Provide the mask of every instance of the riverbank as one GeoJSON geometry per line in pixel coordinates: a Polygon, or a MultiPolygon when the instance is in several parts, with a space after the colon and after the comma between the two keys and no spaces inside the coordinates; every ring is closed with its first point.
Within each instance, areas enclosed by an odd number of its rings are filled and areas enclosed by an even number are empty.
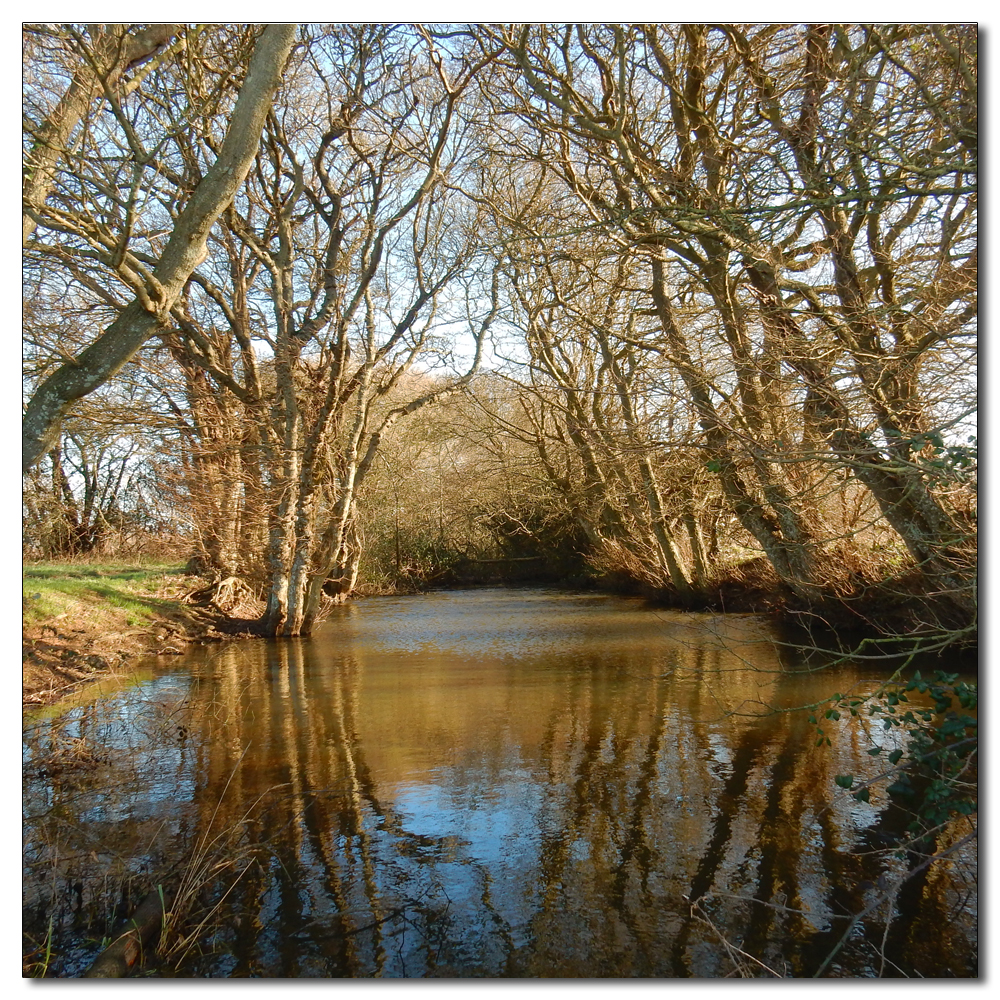
{"type": "MultiPolygon", "coordinates": [[[[789,630],[790,641],[845,653],[863,643],[889,642],[888,651],[898,652],[910,640],[913,649],[975,648],[978,641],[978,625],[974,606],[970,611],[968,594],[928,593],[927,581],[912,568],[881,574],[875,564],[868,572],[840,570],[810,598],[795,594],[784,585],[764,558],[754,558],[719,570],[700,590],[681,601],[674,592],[622,572],[609,571],[569,577],[549,576],[539,579],[524,571],[509,573],[511,560],[484,560],[478,572],[448,570],[426,581],[411,577],[402,581],[398,594],[483,586],[555,586],[573,590],[641,597],[660,607],[697,612],[754,614],[766,617],[776,626],[789,630]]],[[[512,561],[520,571],[523,561],[512,561]]],[[[394,593],[389,586],[379,593],[394,593]]]]}
{"type": "Polygon", "coordinates": [[[181,565],[81,562],[26,564],[23,569],[22,706],[29,709],[50,704],[97,680],[127,673],[133,661],[144,655],[179,655],[192,643],[223,640],[221,615],[211,607],[191,603],[184,599],[204,581],[185,573],[181,565]]]}
{"type": "MultiPolygon", "coordinates": [[[[127,673],[131,662],[144,655],[180,655],[189,645],[257,634],[254,620],[262,609],[230,580],[215,584],[186,572],[181,564],[77,563],[27,564],[23,571],[23,654],[22,703],[25,708],[48,705],[101,678],[127,673]]],[[[961,622],[947,602],[920,596],[916,581],[903,579],[859,586],[854,593],[831,594],[807,605],[785,592],[761,559],[740,566],[686,609],[763,614],[777,624],[804,629],[803,646],[817,645],[814,633],[823,632],[822,648],[852,649],[861,638],[920,636],[924,645],[976,645],[975,625],[961,622]]],[[[559,581],[565,587],[640,596],[665,606],[675,605],[669,594],[610,574],[599,579],[559,581]]],[[[469,580],[438,580],[432,589],[471,585],[469,580]]],[[[526,584],[524,580],[491,579],[474,581],[482,585],[526,584]]]]}

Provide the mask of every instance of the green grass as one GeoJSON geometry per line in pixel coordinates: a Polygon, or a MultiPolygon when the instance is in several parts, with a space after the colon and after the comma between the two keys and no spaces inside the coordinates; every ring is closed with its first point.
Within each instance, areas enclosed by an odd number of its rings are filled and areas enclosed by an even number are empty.
{"type": "Polygon", "coordinates": [[[26,625],[42,623],[62,615],[86,614],[90,608],[120,609],[125,615],[126,624],[132,627],[150,623],[154,616],[169,608],[172,602],[153,596],[167,583],[183,574],[183,567],[177,564],[48,563],[27,565],[23,570],[24,620],[26,625]]]}

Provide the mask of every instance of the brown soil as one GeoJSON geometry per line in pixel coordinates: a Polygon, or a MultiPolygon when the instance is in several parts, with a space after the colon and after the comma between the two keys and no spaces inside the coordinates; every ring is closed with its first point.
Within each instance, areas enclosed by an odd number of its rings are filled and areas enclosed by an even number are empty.
{"type": "Polygon", "coordinates": [[[82,606],[78,612],[64,614],[50,621],[23,628],[22,708],[28,709],[51,704],[100,679],[127,674],[136,659],[149,655],[179,655],[191,644],[216,642],[251,632],[250,622],[238,622],[207,603],[187,603],[179,593],[168,610],[142,628],[128,627],[125,613],[113,607],[82,606]]]}

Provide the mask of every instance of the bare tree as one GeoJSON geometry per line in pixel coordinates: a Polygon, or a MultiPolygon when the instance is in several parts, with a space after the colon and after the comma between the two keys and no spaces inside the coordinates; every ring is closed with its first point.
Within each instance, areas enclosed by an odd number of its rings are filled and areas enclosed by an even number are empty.
{"type": "Polygon", "coordinates": [[[309,634],[326,592],[334,596],[350,593],[356,579],[360,549],[353,524],[356,499],[386,433],[396,422],[464,387],[478,363],[479,345],[495,312],[496,289],[477,272],[474,254],[475,215],[459,196],[448,191],[447,179],[459,170],[470,139],[456,110],[479,65],[459,55],[448,59],[416,31],[375,26],[342,26],[313,33],[289,76],[297,99],[268,117],[261,152],[243,190],[223,217],[223,231],[209,260],[174,311],[173,341],[216,385],[239,399],[241,426],[253,425],[267,520],[266,562],[250,575],[264,586],[268,605],[264,626],[271,635],[309,634]],[[427,384],[426,390],[403,400],[394,392],[415,365],[443,365],[445,321],[464,325],[473,345],[466,373],[427,384]]]}
{"type": "MultiPolygon", "coordinates": [[[[600,25],[481,28],[486,44],[502,44],[510,56],[508,86],[490,91],[498,112],[524,124],[503,137],[527,163],[545,162],[580,207],[574,232],[584,227],[617,253],[648,262],[650,307],[662,326],[661,345],[684,378],[724,493],[784,581],[807,597],[822,591],[826,542],[838,533],[825,526],[808,494],[821,468],[804,478],[794,467],[808,462],[845,466],[868,490],[922,572],[968,611],[966,529],[946,510],[916,456],[931,431],[918,373],[924,358],[967,335],[974,305],[974,150],[966,113],[948,115],[943,84],[967,93],[974,78],[974,46],[966,31],[762,28],[745,33],[733,28],[600,25]],[[677,304],[691,297],[712,304],[732,369],[724,385],[699,365],[677,316],[677,304]],[[894,273],[910,282],[906,300],[883,301],[894,273]],[[942,259],[920,251],[932,229],[931,245],[952,247],[942,259]],[[909,96],[914,78],[925,89],[916,101],[909,96]]],[[[567,235],[550,227],[539,235],[553,244],[567,235]]]]}
{"type": "Polygon", "coordinates": [[[145,344],[161,349],[184,388],[170,394],[184,447],[186,487],[206,560],[220,577],[242,577],[267,601],[266,628],[275,635],[309,632],[323,598],[351,592],[362,552],[356,506],[379,450],[407,417],[470,385],[483,339],[499,317],[517,338],[507,370],[518,410],[492,427],[533,454],[530,480],[585,536],[589,554],[685,601],[706,599],[737,560],[756,561],[801,603],[854,594],[896,572],[964,617],[974,615],[974,449],[971,444],[976,296],[976,33],[970,26],[583,25],[331,26],[304,29],[278,101],[273,100],[291,29],[92,26],[31,29],[27,47],[31,98],[24,211],[36,227],[25,248],[32,283],[46,299],[62,299],[78,331],[32,337],[30,366],[41,383],[25,413],[26,460],[50,450],[57,417],[145,344]],[[94,342],[78,333],[97,323],[106,331],[94,342]]]}
{"type": "MultiPolygon", "coordinates": [[[[272,25],[263,29],[248,65],[246,78],[232,112],[231,123],[212,166],[206,172],[172,226],[171,235],[158,259],[148,265],[129,253],[130,228],[97,234],[106,238],[98,253],[126,278],[136,297],[124,307],[117,319],[70,363],[53,372],[34,392],[23,417],[23,467],[30,468],[48,448],[57,432],[59,420],[73,403],[113,376],[156,330],[167,324],[170,310],[197,264],[205,257],[208,234],[226,206],[231,202],[254,160],[264,124],[295,36],[294,25],[272,25]]],[[[119,107],[115,116],[124,131],[139,173],[147,166],[150,156],[119,107]]],[[[64,231],[63,220],[51,220],[54,232],[64,231]]],[[[131,201],[126,207],[126,223],[135,206],[131,201]]],[[[82,221],[84,228],[90,228],[85,217],[82,221]]],[[[48,228],[49,221],[38,220],[48,228]]]]}

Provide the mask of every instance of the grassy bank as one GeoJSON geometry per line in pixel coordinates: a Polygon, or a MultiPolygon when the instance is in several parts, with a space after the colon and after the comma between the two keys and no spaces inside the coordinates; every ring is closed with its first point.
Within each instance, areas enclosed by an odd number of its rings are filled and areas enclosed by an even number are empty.
{"type": "Polygon", "coordinates": [[[202,613],[184,603],[183,598],[198,583],[177,564],[157,564],[75,562],[26,564],[23,569],[23,703],[28,706],[48,704],[91,680],[126,670],[130,660],[147,653],[180,654],[190,641],[204,636],[212,626],[202,613]]]}

